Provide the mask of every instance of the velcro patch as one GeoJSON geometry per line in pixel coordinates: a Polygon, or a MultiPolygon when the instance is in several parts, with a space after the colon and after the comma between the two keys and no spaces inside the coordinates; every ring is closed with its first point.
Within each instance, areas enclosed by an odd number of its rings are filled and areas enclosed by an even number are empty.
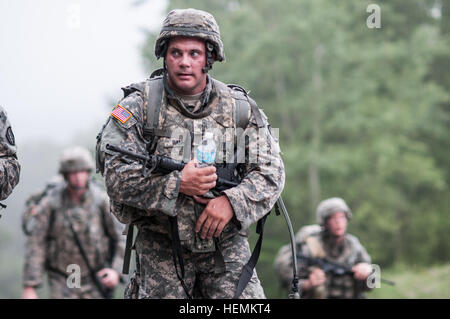
{"type": "Polygon", "coordinates": [[[111,115],[115,118],[119,120],[122,124],[126,123],[132,116],[132,113],[127,110],[123,107],[121,105],[117,104],[116,108],[111,112],[111,115]]]}
{"type": "Polygon", "coordinates": [[[15,138],[13,133],[11,127],[8,127],[6,133],[6,138],[9,144],[13,146],[15,146],[15,138]]]}

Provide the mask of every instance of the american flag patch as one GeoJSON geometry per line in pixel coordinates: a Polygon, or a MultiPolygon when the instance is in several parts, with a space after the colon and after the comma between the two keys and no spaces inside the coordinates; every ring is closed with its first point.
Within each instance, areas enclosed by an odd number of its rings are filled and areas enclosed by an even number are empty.
{"type": "Polygon", "coordinates": [[[123,124],[129,120],[132,116],[132,114],[127,110],[120,105],[118,104],[111,114],[111,115],[117,119],[123,124]]]}

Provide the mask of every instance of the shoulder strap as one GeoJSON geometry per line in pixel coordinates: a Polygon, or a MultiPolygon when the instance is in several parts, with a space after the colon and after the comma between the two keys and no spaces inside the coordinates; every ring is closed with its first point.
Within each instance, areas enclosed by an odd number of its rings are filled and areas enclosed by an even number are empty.
{"type": "MultiPolygon", "coordinates": [[[[165,136],[170,138],[170,134],[158,128],[159,122],[159,117],[162,104],[162,99],[164,87],[163,80],[159,70],[155,70],[145,84],[144,95],[144,107],[146,114],[146,119],[143,130],[145,135],[149,136],[149,145],[153,144],[155,137],[165,136]]],[[[134,225],[132,221],[126,225],[125,231],[123,235],[126,235],[126,239],[125,252],[122,273],[125,274],[129,274],[129,271],[131,259],[131,252],[133,249],[134,225]]]]}
{"type": "Polygon", "coordinates": [[[72,223],[71,222],[69,217],[68,219],[68,223],[73,235],[76,244],[84,261],[85,261],[87,267],[91,278],[93,282],[101,294],[105,299],[109,299],[112,298],[112,290],[105,287],[100,281],[96,273],[90,264],[86,253],[76,232],[73,227],[72,223]]]}
{"type": "Polygon", "coordinates": [[[170,137],[169,133],[158,128],[159,121],[159,117],[162,104],[162,98],[164,87],[162,77],[155,77],[147,80],[144,93],[145,97],[146,118],[146,122],[144,124],[144,132],[150,136],[152,140],[156,136],[162,137],[160,136],[170,137]]]}
{"type": "Polygon", "coordinates": [[[245,129],[247,127],[249,120],[249,107],[255,119],[258,127],[261,128],[265,126],[265,124],[262,118],[260,110],[256,103],[253,99],[249,97],[245,89],[238,85],[234,84],[230,84],[226,85],[231,89],[232,96],[235,100],[236,104],[235,121],[237,127],[245,129]]]}

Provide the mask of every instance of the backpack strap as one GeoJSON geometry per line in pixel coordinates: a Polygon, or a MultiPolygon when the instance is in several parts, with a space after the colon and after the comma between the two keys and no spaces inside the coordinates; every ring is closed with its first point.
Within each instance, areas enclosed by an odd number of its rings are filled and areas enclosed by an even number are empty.
{"type": "Polygon", "coordinates": [[[253,99],[249,97],[245,89],[238,85],[234,84],[230,84],[226,85],[231,89],[232,96],[235,100],[236,104],[235,121],[237,127],[245,129],[247,127],[249,120],[249,107],[256,121],[258,128],[261,128],[265,126],[260,110],[256,103],[253,99]]]}
{"type": "Polygon", "coordinates": [[[260,252],[262,247],[264,226],[267,218],[270,213],[270,211],[260,219],[257,223],[256,231],[259,237],[251,255],[248,261],[243,268],[239,279],[237,289],[232,299],[238,299],[246,287],[248,283],[251,279],[253,275],[254,268],[255,268],[259,258],[260,252]]]}
{"type": "Polygon", "coordinates": [[[127,236],[126,237],[126,242],[123,263],[122,273],[125,274],[129,274],[130,263],[131,259],[131,254],[134,244],[133,246],[134,228],[134,224],[135,223],[131,222],[126,224],[126,228],[122,234],[127,236]]]}
{"type": "Polygon", "coordinates": [[[144,124],[144,133],[150,137],[152,143],[154,137],[169,137],[171,136],[169,132],[158,128],[159,122],[159,117],[162,104],[162,99],[164,87],[162,77],[154,77],[156,78],[151,78],[146,81],[145,94],[145,102],[144,106],[146,109],[146,121],[144,124]]]}

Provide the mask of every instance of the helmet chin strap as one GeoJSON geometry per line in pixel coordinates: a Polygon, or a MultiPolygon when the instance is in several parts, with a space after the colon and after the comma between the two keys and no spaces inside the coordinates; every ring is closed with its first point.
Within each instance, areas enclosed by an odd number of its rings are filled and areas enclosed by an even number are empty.
{"type": "Polygon", "coordinates": [[[204,73],[208,73],[209,70],[213,68],[212,67],[214,62],[213,54],[212,53],[214,49],[214,46],[209,42],[205,42],[206,52],[206,63],[205,67],[202,68],[202,72],[204,73]]]}

